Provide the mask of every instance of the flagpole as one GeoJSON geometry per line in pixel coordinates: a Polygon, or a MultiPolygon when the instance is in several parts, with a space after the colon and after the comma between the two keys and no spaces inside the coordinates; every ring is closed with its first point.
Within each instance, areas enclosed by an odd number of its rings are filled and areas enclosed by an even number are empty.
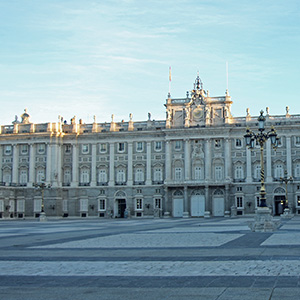
{"type": "Polygon", "coordinates": [[[169,97],[171,94],[171,65],[169,68],[169,97]]]}

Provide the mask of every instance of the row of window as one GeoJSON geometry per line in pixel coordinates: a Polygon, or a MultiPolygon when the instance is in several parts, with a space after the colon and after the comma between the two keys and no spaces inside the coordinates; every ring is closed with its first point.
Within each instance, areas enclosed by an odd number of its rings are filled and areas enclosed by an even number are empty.
{"type": "MultiPolygon", "coordinates": [[[[37,148],[37,154],[44,154],[46,150],[46,144],[40,143],[41,144],[36,144],[37,148]]],[[[108,143],[100,143],[99,146],[99,153],[108,153],[108,143]]],[[[117,152],[121,153],[125,152],[126,148],[126,142],[119,142],[117,146],[117,152]]],[[[82,154],[86,154],[90,153],[90,144],[81,144],[81,150],[82,154]]],[[[20,154],[26,155],[29,151],[29,148],[27,144],[22,144],[24,145],[20,145],[20,154]]],[[[154,151],[162,151],[162,141],[154,141],[154,151]]],[[[135,142],[137,152],[144,152],[144,142],[135,142]]],[[[12,145],[4,145],[4,155],[12,155],[12,145]]],[[[243,140],[239,138],[235,138],[235,148],[243,148],[243,140]]],[[[178,140],[174,142],[174,149],[178,151],[182,149],[182,141],[178,140]]],[[[218,149],[222,147],[222,139],[214,139],[214,147],[218,149]]],[[[65,153],[71,153],[72,146],[73,145],[69,144],[65,146],[65,153]]],[[[294,137],[296,146],[300,146],[300,136],[294,137]]],[[[278,139],[278,146],[282,146],[281,136],[278,139]]],[[[259,146],[258,141],[256,146],[259,146]]]]}
{"type": "MultiPolygon", "coordinates": [[[[196,166],[193,169],[192,180],[204,180],[204,167],[196,166]]],[[[80,183],[90,183],[90,169],[84,167],[80,169],[80,183]]],[[[234,169],[234,179],[239,180],[245,180],[244,166],[238,164],[234,169]]],[[[153,181],[158,182],[162,182],[164,178],[163,176],[164,172],[162,167],[155,167],[153,170],[153,181]]],[[[125,168],[120,168],[116,170],[115,179],[118,183],[126,182],[126,176],[127,172],[125,168]]],[[[220,165],[214,166],[214,171],[213,175],[214,179],[219,181],[224,179],[224,168],[220,165]]],[[[144,168],[136,168],[134,172],[134,181],[139,182],[144,182],[145,178],[145,172],[144,168]]],[[[108,169],[99,169],[98,171],[97,182],[102,183],[108,182],[108,169]]],[[[273,169],[274,171],[274,178],[277,179],[284,176],[284,166],[281,164],[276,164],[273,169]]],[[[180,181],[184,179],[184,175],[183,168],[179,167],[174,167],[174,181],[180,181]]],[[[25,184],[28,182],[28,169],[21,169],[19,172],[19,184],[25,184]]],[[[45,168],[36,169],[36,181],[41,183],[45,178],[45,168]]],[[[63,175],[63,183],[71,183],[72,174],[70,169],[65,169],[63,175]]],[[[3,182],[11,183],[11,169],[3,169],[3,182]]],[[[254,168],[253,178],[256,180],[260,180],[260,172],[261,168],[259,163],[254,168]]],[[[298,179],[300,176],[300,163],[297,163],[294,167],[294,177],[298,179]]]]}

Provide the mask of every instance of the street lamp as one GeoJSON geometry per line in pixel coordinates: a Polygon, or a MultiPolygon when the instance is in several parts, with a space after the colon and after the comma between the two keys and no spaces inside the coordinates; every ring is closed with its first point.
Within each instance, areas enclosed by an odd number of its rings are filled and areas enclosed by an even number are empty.
{"type": "Polygon", "coordinates": [[[289,212],[288,200],[288,196],[287,187],[288,182],[292,182],[293,181],[293,177],[292,176],[288,177],[288,173],[286,169],[285,171],[284,173],[284,177],[280,177],[280,179],[281,183],[285,183],[286,196],[285,207],[284,211],[289,212]]]}
{"type": "Polygon", "coordinates": [[[260,148],[260,155],[261,169],[260,171],[261,177],[260,202],[259,207],[267,207],[266,202],[266,193],[264,177],[264,160],[263,155],[264,145],[266,141],[270,138],[273,148],[276,149],[278,145],[277,133],[273,126],[272,126],[270,131],[265,133],[265,118],[263,115],[264,112],[261,109],[260,114],[258,118],[259,131],[256,135],[253,131],[252,133],[248,127],[244,136],[245,140],[246,140],[246,144],[249,149],[253,149],[255,141],[259,144],[260,148]]]}
{"type": "Polygon", "coordinates": [[[51,188],[51,186],[50,184],[46,184],[44,181],[44,179],[41,180],[43,181],[34,184],[34,187],[38,188],[36,189],[41,189],[41,193],[42,199],[41,208],[40,221],[44,221],[46,220],[46,216],[44,208],[44,190],[47,188],[51,188]]]}

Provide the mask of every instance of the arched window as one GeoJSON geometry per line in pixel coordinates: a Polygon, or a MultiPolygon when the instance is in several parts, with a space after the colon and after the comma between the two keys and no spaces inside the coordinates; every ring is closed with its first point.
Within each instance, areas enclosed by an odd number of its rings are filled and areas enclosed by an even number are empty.
{"type": "Polygon", "coordinates": [[[201,180],[202,178],[202,168],[199,166],[195,166],[194,171],[194,179],[197,180],[201,180]]]}
{"type": "Polygon", "coordinates": [[[182,168],[178,167],[176,167],[175,170],[175,181],[179,181],[182,180],[182,168]]]}
{"type": "Polygon", "coordinates": [[[70,184],[71,182],[71,171],[68,167],[68,169],[65,169],[64,172],[64,183],[66,184],[70,184]]]}
{"type": "Polygon", "coordinates": [[[36,177],[36,181],[39,183],[45,181],[45,170],[42,168],[38,168],[40,169],[37,169],[36,177]]]}
{"type": "Polygon", "coordinates": [[[162,181],[162,168],[158,167],[155,167],[154,172],[154,181],[162,181]]]}
{"type": "Polygon", "coordinates": [[[244,173],[243,166],[241,165],[236,165],[235,168],[235,179],[244,179],[244,173]]]}
{"type": "Polygon", "coordinates": [[[90,181],[90,170],[87,168],[83,168],[81,169],[80,178],[80,182],[84,184],[89,183],[90,181]]]}
{"type": "Polygon", "coordinates": [[[254,178],[258,180],[259,180],[261,176],[260,175],[261,166],[258,164],[257,163],[254,167],[254,178]]]}
{"type": "Polygon", "coordinates": [[[300,162],[296,163],[294,171],[294,175],[296,178],[300,178],[300,163],[298,163],[300,162]]]}
{"type": "Polygon", "coordinates": [[[282,164],[276,164],[274,170],[274,178],[278,178],[283,177],[284,173],[283,167],[282,164]]]}
{"type": "Polygon", "coordinates": [[[100,169],[98,173],[98,182],[102,183],[106,183],[107,181],[107,174],[106,169],[100,169]]]}
{"type": "Polygon", "coordinates": [[[135,172],[135,181],[139,182],[143,182],[144,180],[144,172],[142,168],[137,168],[135,172]]]}
{"type": "Polygon", "coordinates": [[[116,181],[119,182],[125,182],[125,170],[123,169],[118,169],[117,172],[116,177],[116,181]]]}
{"type": "Polygon", "coordinates": [[[215,180],[216,180],[218,181],[223,179],[223,167],[221,166],[215,166],[215,180]]]}
{"type": "Polygon", "coordinates": [[[28,180],[28,174],[27,169],[21,169],[20,172],[19,183],[22,185],[27,184],[28,180]]]}

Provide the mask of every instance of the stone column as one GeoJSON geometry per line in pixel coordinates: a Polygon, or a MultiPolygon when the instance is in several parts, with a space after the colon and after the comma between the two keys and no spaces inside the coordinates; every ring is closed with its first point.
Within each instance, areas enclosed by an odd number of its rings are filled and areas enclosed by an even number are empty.
{"type": "Polygon", "coordinates": [[[271,149],[271,144],[270,139],[268,139],[265,144],[266,150],[266,182],[272,182],[273,175],[272,174],[272,166],[271,149]]]}
{"type": "Polygon", "coordinates": [[[52,167],[51,162],[52,164],[52,147],[50,143],[47,143],[46,156],[46,176],[45,181],[48,183],[52,182],[51,181],[51,177],[52,167]]]}
{"type": "Polygon", "coordinates": [[[62,185],[62,154],[63,156],[62,151],[62,145],[60,141],[57,145],[57,151],[56,149],[57,153],[57,184],[60,188],[62,185]]]}
{"type": "Polygon", "coordinates": [[[166,181],[169,182],[171,181],[171,150],[170,152],[171,148],[171,143],[168,139],[168,141],[166,141],[166,154],[165,167],[166,181]]]}
{"type": "MultiPolygon", "coordinates": [[[[0,160],[2,166],[3,152],[3,148],[1,144],[0,147],[0,160]]],[[[2,167],[0,167],[0,182],[3,182],[3,176],[2,167]]],[[[0,134],[1,132],[1,125],[0,127],[0,134]]]]}
{"type": "Polygon", "coordinates": [[[35,179],[35,153],[36,149],[35,144],[30,144],[30,148],[29,153],[30,156],[29,161],[29,186],[33,186],[36,180],[35,179]]]}
{"type": "Polygon", "coordinates": [[[189,216],[189,208],[188,193],[188,187],[186,186],[184,186],[184,207],[183,218],[188,218],[189,216]]]}
{"type": "Polygon", "coordinates": [[[212,204],[211,206],[211,202],[210,200],[212,199],[209,199],[209,187],[207,184],[205,187],[205,212],[211,212],[212,204]]]}
{"type": "Polygon", "coordinates": [[[205,180],[207,181],[211,180],[211,141],[210,139],[206,139],[205,142],[205,180]]]}
{"type": "Polygon", "coordinates": [[[110,158],[110,164],[109,169],[110,167],[109,176],[109,186],[114,186],[115,178],[114,162],[115,156],[115,146],[114,142],[110,142],[110,154],[109,152],[110,158]]]}
{"type": "Polygon", "coordinates": [[[252,181],[252,172],[251,155],[251,151],[247,146],[246,149],[246,181],[247,183],[251,183],[252,181]]]}
{"type": "Polygon", "coordinates": [[[185,143],[185,151],[184,155],[185,159],[184,158],[185,166],[185,180],[188,181],[190,180],[191,176],[190,177],[191,173],[191,148],[190,140],[185,139],[184,141],[185,143]]]}
{"type": "Polygon", "coordinates": [[[77,187],[78,185],[78,158],[78,146],[77,144],[73,144],[72,147],[72,179],[71,186],[73,187],[77,187]]]}
{"type": "Polygon", "coordinates": [[[20,181],[18,179],[18,175],[19,157],[19,152],[18,154],[19,149],[18,145],[13,145],[13,160],[12,177],[12,183],[16,184],[20,181]]]}
{"type": "Polygon", "coordinates": [[[96,166],[97,150],[97,146],[96,144],[92,144],[92,149],[91,153],[92,157],[91,168],[91,186],[94,187],[96,186],[97,179],[96,176],[96,166]]]}
{"type": "Polygon", "coordinates": [[[288,176],[292,176],[292,162],[291,157],[292,159],[291,146],[291,137],[286,137],[286,167],[288,174],[288,176]]]}
{"type": "MultiPolygon", "coordinates": [[[[61,155],[62,157],[60,141],[59,138],[56,138],[54,142],[51,146],[50,148],[52,152],[51,154],[52,158],[51,159],[51,169],[50,167],[51,172],[50,176],[52,175],[53,177],[48,180],[51,181],[52,181],[52,186],[55,187],[60,186],[61,184],[61,166],[62,160],[61,155]]],[[[47,155],[47,160],[48,158],[48,153],[47,155]]],[[[48,168],[48,163],[47,165],[47,170],[48,168]]]]}
{"type": "Polygon", "coordinates": [[[150,185],[152,184],[151,173],[151,142],[147,142],[147,158],[146,175],[146,185],[150,185]]]}
{"type": "Polygon", "coordinates": [[[127,182],[128,186],[132,186],[133,184],[133,142],[128,142],[128,178],[127,182]]]}
{"type": "Polygon", "coordinates": [[[232,167],[231,150],[231,139],[227,138],[225,140],[225,179],[231,179],[232,177],[232,167]]]}

